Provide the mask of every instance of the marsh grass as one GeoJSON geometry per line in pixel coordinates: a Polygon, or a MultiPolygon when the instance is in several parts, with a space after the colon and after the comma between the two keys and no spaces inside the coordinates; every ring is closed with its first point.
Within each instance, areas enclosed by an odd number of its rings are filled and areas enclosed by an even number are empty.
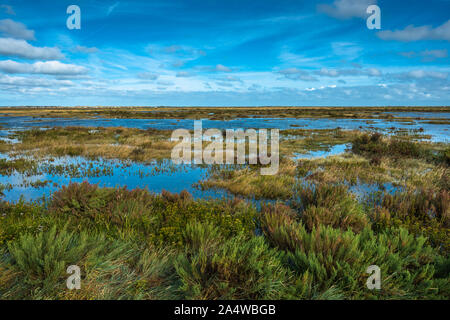
{"type": "MultiPolygon", "coordinates": [[[[449,208],[448,149],[446,145],[421,142],[407,135],[393,137],[336,130],[314,132],[295,129],[284,136],[282,151],[285,155],[309,148],[325,148],[334,144],[353,141],[352,151],[342,155],[294,162],[283,156],[278,175],[261,177],[258,165],[212,166],[207,180],[200,183],[202,188],[222,188],[242,197],[279,200],[259,207],[241,199],[196,200],[187,192],[154,194],[144,189],[104,188],[86,183],[63,186],[48,199],[32,202],[21,200],[16,203],[0,201],[0,299],[449,299],[449,208]],[[380,191],[362,199],[352,194],[350,186],[364,183],[382,184],[391,183],[402,187],[401,191],[388,192],[380,191]],[[68,291],[65,286],[66,269],[72,263],[82,268],[82,290],[68,291]],[[382,290],[373,292],[366,288],[366,268],[374,263],[382,269],[382,290]]],[[[14,147],[16,154],[29,153],[38,158],[44,154],[94,157],[98,155],[139,160],[160,150],[162,156],[167,148],[167,136],[164,132],[117,128],[105,129],[55,128],[44,131],[26,131],[21,134],[22,143],[14,147]]],[[[0,161],[1,174],[32,174],[41,169],[37,160],[24,157],[0,161]]],[[[78,172],[78,168],[53,166],[53,172],[78,172]]],[[[356,110],[344,116],[359,116],[356,110]]]]}
{"type": "MultiPolygon", "coordinates": [[[[426,112],[431,114],[435,112],[449,112],[450,108],[445,106],[441,107],[276,107],[272,106],[270,107],[159,107],[80,107],[76,108],[62,107],[26,107],[0,108],[0,113],[4,116],[32,116],[38,118],[53,118],[57,117],[64,118],[89,118],[94,119],[100,117],[104,118],[163,119],[200,119],[223,120],[239,118],[256,117],[263,117],[272,118],[276,117],[285,118],[348,118],[371,119],[391,119],[411,121],[410,117],[399,116],[395,117],[391,114],[387,114],[383,112],[426,112]]],[[[431,120],[442,120],[438,118],[426,119],[431,120]]]]}
{"type": "Polygon", "coordinates": [[[170,158],[170,154],[175,143],[170,141],[170,131],[143,130],[128,128],[97,128],[75,127],[56,127],[46,130],[32,129],[16,133],[15,137],[20,140],[20,143],[15,144],[10,152],[15,153],[32,155],[36,157],[46,157],[50,155],[56,157],[67,156],[81,156],[92,159],[94,158],[117,159],[131,159],[137,161],[141,161],[158,160],[170,158]]]}
{"type": "MultiPolygon", "coordinates": [[[[448,295],[448,286],[445,279],[435,275],[434,265],[439,256],[435,250],[425,244],[427,238],[410,235],[406,229],[386,229],[376,235],[367,225],[358,235],[350,230],[335,229],[330,226],[320,225],[309,231],[298,216],[296,220],[291,214],[285,215],[274,214],[266,211],[262,217],[262,230],[272,245],[285,253],[284,260],[291,270],[298,274],[298,279],[308,279],[317,286],[318,290],[334,287],[346,298],[366,298],[370,297],[385,298],[396,296],[398,298],[423,298],[427,296],[437,297],[441,294],[448,295]],[[385,276],[382,290],[377,293],[360,290],[360,284],[365,277],[365,268],[371,264],[377,264],[384,272],[385,276]]],[[[297,282],[302,284],[301,289],[305,287],[305,280],[297,282]]]]}

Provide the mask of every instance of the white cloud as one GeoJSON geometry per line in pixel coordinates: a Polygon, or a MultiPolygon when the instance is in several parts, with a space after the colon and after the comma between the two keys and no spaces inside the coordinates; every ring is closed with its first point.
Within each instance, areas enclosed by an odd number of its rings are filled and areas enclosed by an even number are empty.
{"type": "Polygon", "coordinates": [[[4,20],[0,20],[0,32],[4,34],[5,36],[14,38],[18,39],[31,40],[35,40],[35,35],[33,30],[29,30],[25,25],[19,22],[16,22],[10,19],[2,19],[4,20]]]}
{"type": "Polygon", "coordinates": [[[325,76],[333,77],[337,77],[341,74],[336,69],[332,69],[322,68],[319,73],[320,75],[325,76]]]}
{"type": "Polygon", "coordinates": [[[174,85],[174,82],[173,81],[165,80],[161,80],[157,82],[158,85],[163,86],[170,86],[174,85]]]}
{"type": "Polygon", "coordinates": [[[160,76],[158,75],[153,73],[147,72],[143,72],[138,74],[138,78],[148,80],[155,80],[160,76]]]}
{"type": "Polygon", "coordinates": [[[100,50],[98,48],[94,47],[88,47],[77,45],[74,49],[75,52],[85,53],[86,54],[96,53],[100,50]]]}
{"type": "Polygon", "coordinates": [[[422,61],[426,62],[430,62],[439,59],[447,58],[448,57],[448,53],[447,49],[444,49],[440,50],[426,50],[418,52],[413,51],[405,52],[400,52],[399,54],[405,57],[409,58],[422,57],[422,61]]]}
{"type": "Polygon", "coordinates": [[[216,66],[197,66],[193,68],[204,71],[215,72],[232,72],[232,69],[221,64],[217,64],[216,66]]]}
{"type": "Polygon", "coordinates": [[[449,74],[445,72],[422,70],[418,69],[420,70],[414,70],[407,72],[391,74],[388,76],[402,80],[417,80],[428,79],[445,80],[447,79],[449,74]]]}
{"type": "Polygon", "coordinates": [[[229,75],[227,75],[227,76],[219,78],[220,81],[231,82],[243,82],[240,78],[229,75]]]}
{"type": "Polygon", "coordinates": [[[61,80],[47,79],[39,77],[40,78],[21,77],[5,75],[0,75],[0,85],[6,86],[23,87],[45,87],[68,86],[72,86],[75,84],[69,80],[61,80]]]}
{"type": "Polygon", "coordinates": [[[394,40],[406,42],[414,41],[427,40],[443,40],[450,41],[450,20],[449,20],[437,28],[433,28],[430,26],[424,26],[416,27],[412,25],[407,26],[405,29],[401,30],[389,31],[391,30],[382,31],[377,33],[378,37],[384,40],[394,40]]]}
{"type": "Polygon", "coordinates": [[[58,48],[54,47],[36,47],[31,45],[24,40],[20,40],[9,38],[0,38],[0,55],[9,56],[14,56],[28,59],[41,60],[50,60],[61,59],[65,57],[58,48]]]}
{"type": "Polygon", "coordinates": [[[217,85],[221,87],[229,87],[227,88],[233,87],[233,83],[228,82],[224,81],[220,81],[216,82],[217,85]]]}
{"type": "Polygon", "coordinates": [[[365,69],[361,68],[349,69],[331,69],[323,68],[316,74],[318,74],[322,76],[332,77],[349,76],[362,76],[377,77],[382,75],[382,73],[379,69],[375,68],[371,68],[365,69]]]}
{"type": "Polygon", "coordinates": [[[289,69],[284,69],[278,72],[288,79],[294,80],[313,81],[317,81],[317,79],[309,74],[309,72],[295,68],[287,68],[289,69]]]}
{"type": "Polygon", "coordinates": [[[179,71],[178,73],[177,71],[176,77],[189,77],[193,76],[188,72],[184,71],[179,71]]]}
{"type": "Polygon", "coordinates": [[[324,4],[319,4],[317,7],[318,11],[326,14],[332,17],[339,19],[349,19],[354,17],[363,18],[367,17],[366,11],[368,6],[372,5],[377,4],[377,0],[335,0],[332,5],[324,4]]]}
{"type": "Polygon", "coordinates": [[[380,70],[375,68],[370,68],[368,69],[367,70],[367,74],[371,76],[381,76],[381,74],[382,74],[380,70]]]}
{"type": "Polygon", "coordinates": [[[418,70],[414,70],[407,73],[408,76],[412,78],[420,79],[425,78],[446,79],[448,77],[448,73],[443,72],[431,71],[418,70]]]}
{"type": "Polygon", "coordinates": [[[172,67],[177,68],[181,67],[190,61],[193,61],[207,54],[203,50],[194,48],[189,46],[181,45],[176,44],[168,46],[163,46],[156,44],[148,44],[145,49],[154,59],[160,61],[161,65],[163,65],[172,67]]]}
{"type": "Polygon", "coordinates": [[[217,64],[215,68],[215,71],[222,72],[231,72],[231,69],[221,64],[217,64]]]}
{"type": "Polygon", "coordinates": [[[6,60],[4,61],[0,61],[0,70],[6,73],[31,74],[61,75],[75,75],[86,74],[88,70],[84,67],[71,64],[64,64],[58,61],[36,62],[32,64],[22,63],[17,62],[10,60],[6,60]]]}

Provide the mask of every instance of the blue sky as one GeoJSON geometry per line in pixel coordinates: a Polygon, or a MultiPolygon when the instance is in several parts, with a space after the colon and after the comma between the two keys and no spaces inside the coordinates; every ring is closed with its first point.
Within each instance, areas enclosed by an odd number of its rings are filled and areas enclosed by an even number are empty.
{"type": "Polygon", "coordinates": [[[0,105],[98,105],[199,106],[310,105],[314,106],[397,105],[450,105],[450,0],[404,1],[384,0],[325,0],[311,1],[289,0],[226,0],[94,1],[68,1],[0,0],[0,105]],[[381,30],[368,30],[366,7],[375,3],[381,8],[381,30]],[[81,30],[69,30],[66,25],[68,5],[77,4],[81,10],[81,30]]]}

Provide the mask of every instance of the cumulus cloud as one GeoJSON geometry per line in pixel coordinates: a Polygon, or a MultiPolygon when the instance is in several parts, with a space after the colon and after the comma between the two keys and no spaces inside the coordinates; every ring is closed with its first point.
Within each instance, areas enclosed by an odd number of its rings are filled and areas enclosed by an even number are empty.
{"type": "Polygon", "coordinates": [[[21,63],[10,60],[6,60],[4,61],[0,61],[0,70],[6,73],[17,74],[35,74],[58,75],[78,75],[87,73],[87,69],[81,66],[70,64],[65,64],[58,61],[36,62],[32,64],[25,63],[21,63]]]}
{"type": "Polygon", "coordinates": [[[41,77],[37,78],[23,77],[4,75],[0,75],[0,85],[6,86],[21,87],[51,87],[53,88],[57,86],[73,86],[74,84],[71,80],[58,80],[41,78],[41,77]]]}
{"type": "Polygon", "coordinates": [[[368,6],[372,5],[377,4],[377,0],[335,0],[332,5],[326,4],[319,4],[317,7],[318,11],[326,14],[332,17],[339,19],[348,19],[356,17],[363,18],[367,17],[366,11],[368,6]]]}
{"type": "Polygon", "coordinates": [[[96,53],[100,50],[98,48],[94,47],[88,47],[77,45],[74,49],[75,52],[85,53],[86,54],[96,53]]]}
{"type": "Polygon", "coordinates": [[[219,79],[220,81],[231,82],[243,82],[240,78],[229,75],[228,75],[224,77],[220,77],[219,79]]]}
{"type": "Polygon", "coordinates": [[[414,70],[407,73],[405,73],[405,76],[416,79],[432,78],[437,79],[445,79],[448,77],[448,73],[443,72],[431,71],[418,70],[414,70]]]}
{"type": "Polygon", "coordinates": [[[416,27],[413,25],[408,25],[405,29],[401,30],[389,31],[391,30],[382,31],[377,33],[378,37],[384,40],[394,40],[406,42],[425,40],[443,40],[450,41],[450,19],[439,27],[434,28],[430,26],[422,26],[416,27]]]}
{"type": "Polygon", "coordinates": [[[283,75],[285,78],[293,80],[312,81],[317,81],[317,79],[309,74],[309,72],[295,68],[289,68],[279,71],[278,73],[283,75]]]}
{"type": "Polygon", "coordinates": [[[10,19],[2,19],[4,20],[0,20],[0,32],[4,35],[8,37],[19,39],[30,40],[35,40],[35,34],[33,30],[29,30],[25,25],[19,22],[16,22],[10,19]]]}
{"type": "Polygon", "coordinates": [[[447,79],[449,74],[447,72],[443,72],[426,70],[418,69],[420,70],[413,70],[408,72],[394,73],[385,75],[389,78],[391,78],[404,81],[427,80],[445,80],[447,79]]]}
{"type": "Polygon", "coordinates": [[[447,49],[443,49],[441,50],[428,50],[417,52],[413,51],[407,52],[400,52],[399,54],[405,57],[410,58],[418,57],[422,57],[422,61],[426,62],[430,62],[439,59],[447,58],[448,57],[448,53],[447,49]]]}
{"type": "Polygon", "coordinates": [[[158,85],[163,86],[170,86],[174,85],[174,82],[173,81],[165,80],[161,80],[157,82],[158,85]]]}
{"type": "Polygon", "coordinates": [[[336,77],[340,76],[342,73],[335,69],[331,69],[323,68],[319,71],[319,74],[323,76],[336,77]]]}
{"type": "Polygon", "coordinates": [[[222,72],[231,72],[231,69],[230,68],[225,66],[221,64],[217,64],[215,68],[215,71],[222,72]]]}
{"type": "Polygon", "coordinates": [[[217,64],[216,66],[196,66],[195,69],[212,72],[232,72],[232,68],[225,66],[221,64],[217,64]]]}
{"type": "Polygon", "coordinates": [[[225,81],[220,81],[216,82],[217,85],[222,87],[226,87],[228,88],[233,87],[233,83],[232,83],[225,81]]]}
{"type": "Polygon", "coordinates": [[[177,72],[176,77],[188,77],[192,76],[189,72],[183,71],[179,71],[181,72],[177,72]]]}
{"type": "Polygon", "coordinates": [[[295,68],[288,68],[277,72],[285,77],[285,78],[293,80],[314,81],[319,80],[313,75],[319,76],[336,78],[344,76],[362,76],[377,77],[382,76],[382,72],[376,68],[364,68],[358,65],[358,67],[353,69],[337,69],[321,68],[323,69],[307,72],[309,71],[302,70],[295,68]]]}
{"type": "Polygon", "coordinates": [[[138,78],[148,80],[155,80],[160,76],[158,75],[153,73],[147,72],[143,72],[138,74],[138,78]]]}
{"type": "Polygon", "coordinates": [[[55,60],[64,58],[64,56],[58,48],[54,47],[36,47],[31,45],[25,41],[16,39],[8,38],[0,38],[0,55],[9,56],[14,56],[22,58],[37,60],[55,60]]]}
{"type": "Polygon", "coordinates": [[[353,76],[363,76],[378,77],[382,75],[382,73],[379,69],[375,68],[369,68],[365,69],[361,68],[351,69],[334,69],[322,68],[321,70],[316,73],[320,75],[328,77],[353,76]]]}
{"type": "Polygon", "coordinates": [[[169,67],[179,68],[186,64],[187,62],[195,60],[207,54],[202,50],[198,49],[188,46],[180,45],[176,44],[168,46],[162,46],[158,44],[151,44],[146,46],[146,51],[154,58],[160,61],[162,66],[171,66],[169,67]]]}

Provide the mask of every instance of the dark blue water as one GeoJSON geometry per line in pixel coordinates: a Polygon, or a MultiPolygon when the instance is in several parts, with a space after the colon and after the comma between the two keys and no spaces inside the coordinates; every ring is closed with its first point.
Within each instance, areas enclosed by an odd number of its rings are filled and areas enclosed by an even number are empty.
{"type": "MultiPolygon", "coordinates": [[[[64,157],[54,160],[44,160],[39,163],[39,174],[29,176],[18,173],[8,176],[0,174],[0,184],[7,185],[12,185],[13,189],[4,191],[4,199],[15,202],[22,197],[27,200],[36,200],[44,196],[48,197],[62,186],[73,182],[80,183],[84,181],[104,187],[127,187],[128,189],[145,188],[152,192],[159,193],[164,189],[176,193],[186,190],[196,198],[221,198],[228,195],[225,191],[209,190],[201,191],[193,185],[207,176],[207,168],[187,165],[181,166],[172,166],[169,160],[161,164],[147,164],[131,162],[124,163],[117,160],[90,160],[80,157],[64,157]],[[75,173],[60,172],[50,173],[45,168],[52,165],[56,166],[60,165],[68,167],[72,165],[76,168],[75,173]],[[106,172],[94,175],[85,174],[89,168],[107,169],[106,172]],[[38,181],[48,181],[47,185],[36,188],[29,184],[38,181]]],[[[1,158],[8,158],[3,155],[1,158]]]]}
{"type": "MultiPolygon", "coordinates": [[[[0,184],[12,186],[12,190],[3,191],[5,200],[16,201],[22,197],[27,200],[35,200],[44,196],[48,197],[62,186],[74,182],[81,182],[86,181],[106,187],[126,186],[130,189],[137,188],[146,188],[152,192],[158,193],[165,189],[172,192],[189,191],[196,198],[218,198],[229,196],[226,192],[213,190],[201,191],[196,188],[195,184],[206,177],[208,171],[207,167],[189,166],[177,167],[170,163],[159,164],[155,163],[148,164],[129,162],[125,164],[117,160],[99,160],[93,161],[78,157],[63,157],[54,161],[46,160],[40,162],[41,171],[38,175],[27,176],[17,173],[10,176],[0,176],[0,184]],[[44,168],[53,165],[74,166],[78,165],[79,174],[49,173],[44,168]],[[88,168],[108,168],[107,172],[97,176],[84,174],[88,168]],[[44,186],[31,186],[37,181],[50,181],[44,186]]],[[[449,126],[438,124],[426,124],[424,120],[414,120],[411,125],[403,122],[378,119],[368,121],[363,119],[313,119],[275,118],[242,118],[227,121],[215,120],[202,120],[203,129],[213,128],[222,129],[262,129],[277,128],[281,130],[298,128],[311,129],[368,129],[389,132],[392,128],[416,130],[423,128],[422,135],[431,135],[431,141],[449,143],[449,126]]],[[[182,128],[190,130],[194,129],[194,120],[188,119],[93,119],[45,118],[39,119],[31,117],[0,117],[0,139],[13,143],[18,142],[7,137],[15,131],[33,128],[44,128],[58,126],[110,127],[126,127],[144,129],[148,128],[171,130],[182,128]]],[[[349,146],[343,145],[336,145],[325,151],[313,151],[306,154],[295,154],[296,159],[304,158],[325,157],[342,153],[349,146]]],[[[406,116],[416,118],[439,117],[450,119],[450,113],[395,113],[396,116],[406,116]]],[[[379,188],[372,185],[359,184],[352,187],[352,192],[361,195],[365,195],[379,188]]],[[[9,156],[0,154],[1,159],[9,156]]],[[[390,186],[385,187],[390,190],[390,186]]]]}
{"type": "MultiPolygon", "coordinates": [[[[340,128],[345,130],[362,129],[375,129],[381,131],[389,131],[391,128],[416,130],[423,129],[422,135],[431,135],[431,140],[435,142],[449,142],[449,126],[444,124],[432,124],[424,123],[428,120],[414,120],[413,123],[406,123],[398,121],[379,119],[370,119],[369,125],[365,119],[313,119],[303,118],[299,119],[295,118],[240,118],[231,120],[202,120],[202,125],[203,129],[216,128],[221,130],[226,129],[246,129],[250,128],[261,129],[277,128],[283,130],[296,128],[311,129],[329,129],[340,128]]],[[[24,130],[31,127],[75,126],[94,127],[124,127],[144,129],[155,128],[153,129],[172,130],[181,128],[191,130],[194,128],[194,120],[190,119],[107,119],[103,118],[93,119],[49,118],[17,117],[0,117],[0,124],[4,130],[24,130]]],[[[410,113],[411,117],[415,113],[410,113]]]]}

